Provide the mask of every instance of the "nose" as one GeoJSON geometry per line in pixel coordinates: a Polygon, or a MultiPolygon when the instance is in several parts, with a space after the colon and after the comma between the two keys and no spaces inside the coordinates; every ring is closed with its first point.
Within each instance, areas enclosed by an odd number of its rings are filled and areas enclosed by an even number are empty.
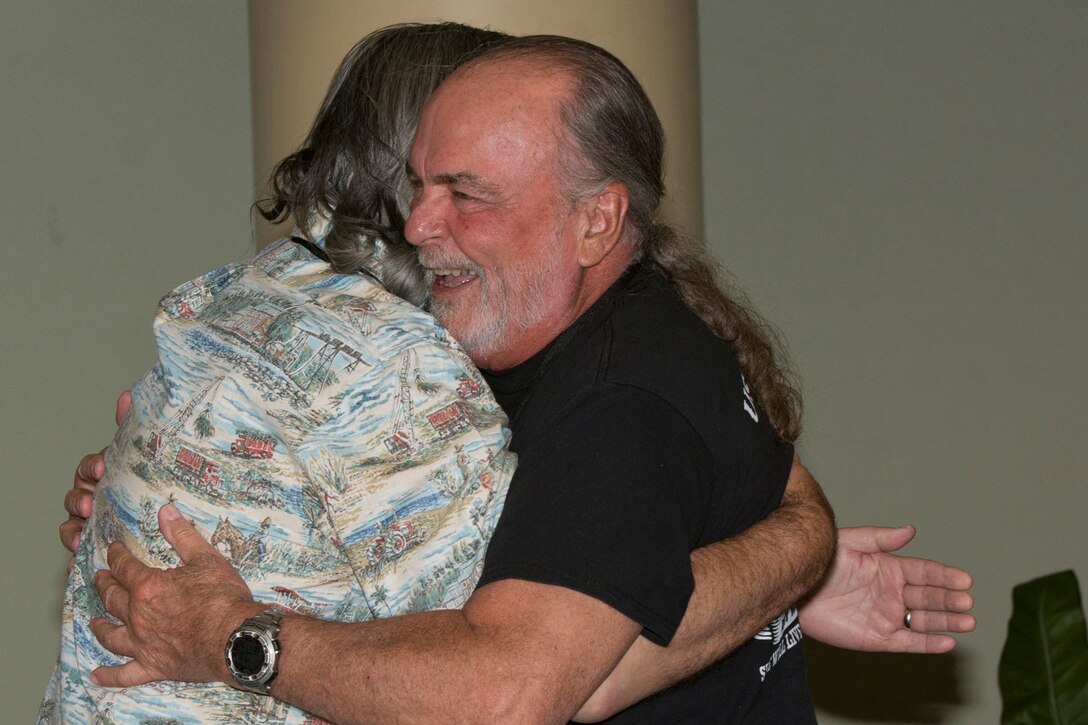
{"type": "Polygon", "coordinates": [[[427,190],[419,190],[414,198],[409,216],[405,224],[405,237],[409,243],[418,246],[439,241],[443,238],[446,228],[440,212],[440,201],[434,193],[427,194],[427,190]]]}

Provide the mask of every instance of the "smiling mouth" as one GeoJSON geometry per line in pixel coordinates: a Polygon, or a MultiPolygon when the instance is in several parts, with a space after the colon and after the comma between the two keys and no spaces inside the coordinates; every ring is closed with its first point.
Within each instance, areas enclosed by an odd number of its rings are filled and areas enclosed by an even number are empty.
{"type": "Polygon", "coordinates": [[[434,277],[436,286],[447,288],[454,288],[468,283],[476,279],[477,275],[472,271],[468,269],[452,268],[437,268],[429,270],[434,277]]]}

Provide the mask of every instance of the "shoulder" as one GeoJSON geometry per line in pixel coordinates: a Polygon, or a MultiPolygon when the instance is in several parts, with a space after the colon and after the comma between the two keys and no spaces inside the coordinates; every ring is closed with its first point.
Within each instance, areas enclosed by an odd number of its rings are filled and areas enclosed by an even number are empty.
{"type": "Polygon", "coordinates": [[[658,380],[667,381],[677,376],[701,371],[708,382],[717,383],[719,375],[739,375],[739,366],[725,343],[714,335],[701,319],[684,304],[668,281],[658,272],[648,270],[639,273],[624,293],[617,298],[609,323],[611,356],[608,374],[616,377],[649,374],[658,380]]]}
{"type": "Polygon", "coordinates": [[[383,338],[382,345],[398,351],[413,345],[435,348],[455,356],[465,365],[471,364],[458,345],[429,313],[388,291],[374,275],[366,273],[342,273],[332,271],[329,264],[289,238],[281,238],[265,248],[247,265],[264,274],[271,285],[292,291],[292,295],[305,301],[305,305],[297,308],[296,315],[308,318],[334,317],[345,322],[355,338],[376,336],[383,338]],[[390,338],[395,338],[396,342],[390,345],[390,338]]]}
{"type": "Polygon", "coordinates": [[[740,368],[727,345],[713,334],[699,318],[686,307],[663,276],[649,269],[638,272],[591,325],[570,346],[570,354],[561,355],[556,362],[556,379],[570,384],[629,386],[666,401],[686,416],[710,403],[718,407],[742,400],[744,383],[740,368]]]}

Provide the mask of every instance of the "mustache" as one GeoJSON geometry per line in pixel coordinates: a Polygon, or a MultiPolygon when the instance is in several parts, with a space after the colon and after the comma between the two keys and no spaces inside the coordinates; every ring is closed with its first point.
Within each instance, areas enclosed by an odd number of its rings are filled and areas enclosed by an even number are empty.
{"type": "Polygon", "coordinates": [[[429,277],[432,269],[457,269],[466,270],[479,277],[484,277],[484,272],[480,267],[463,255],[448,251],[431,248],[417,249],[417,261],[429,277]]]}

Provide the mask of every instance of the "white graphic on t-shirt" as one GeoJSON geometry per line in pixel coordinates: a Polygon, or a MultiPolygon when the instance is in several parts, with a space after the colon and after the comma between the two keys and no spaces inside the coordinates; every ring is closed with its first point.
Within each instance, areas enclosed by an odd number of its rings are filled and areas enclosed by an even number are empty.
{"type": "Polygon", "coordinates": [[[798,612],[796,608],[792,608],[778,617],[756,635],[755,640],[771,641],[775,645],[775,649],[767,663],[759,668],[760,681],[763,681],[772,668],[776,665],[784,654],[802,641],[802,634],[798,619],[798,612]]]}
{"type": "Polygon", "coordinates": [[[745,410],[755,422],[759,423],[759,418],[756,406],[748,385],[742,374],[743,397],[744,395],[743,406],[745,410]]]}

